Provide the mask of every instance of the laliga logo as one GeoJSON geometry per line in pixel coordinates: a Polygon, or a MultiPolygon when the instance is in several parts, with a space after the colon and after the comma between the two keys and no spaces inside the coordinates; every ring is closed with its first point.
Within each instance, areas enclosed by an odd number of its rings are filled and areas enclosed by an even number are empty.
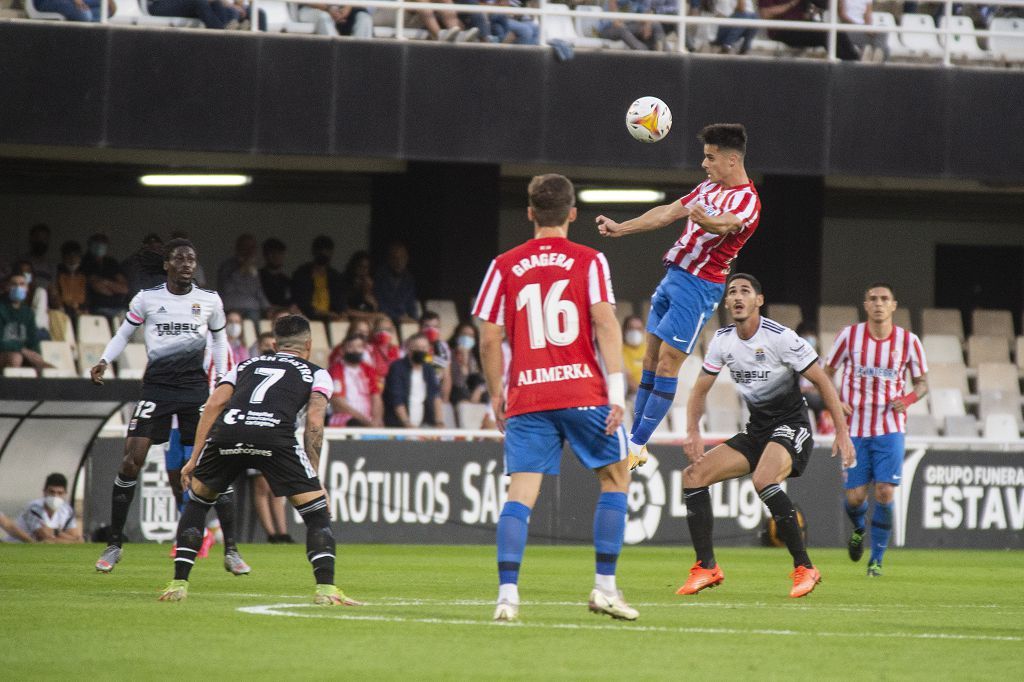
{"type": "Polygon", "coordinates": [[[659,526],[662,514],[662,509],[666,502],[665,483],[658,469],[659,465],[658,459],[654,455],[649,453],[648,463],[632,472],[633,477],[629,487],[628,498],[628,517],[624,540],[628,544],[636,544],[653,538],[659,526]]]}

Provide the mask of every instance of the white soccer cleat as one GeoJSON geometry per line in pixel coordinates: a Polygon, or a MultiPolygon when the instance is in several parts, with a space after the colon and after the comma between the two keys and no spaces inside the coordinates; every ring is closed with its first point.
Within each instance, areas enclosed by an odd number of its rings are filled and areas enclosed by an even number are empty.
{"type": "Polygon", "coordinates": [[[517,621],[519,616],[519,606],[507,600],[499,600],[492,620],[499,622],[504,622],[509,623],[517,621]]]}
{"type": "Polygon", "coordinates": [[[630,471],[636,470],[637,468],[645,465],[648,460],[648,452],[645,445],[641,446],[634,452],[633,449],[633,444],[631,443],[631,448],[627,458],[628,467],[630,471]]]}
{"type": "Polygon", "coordinates": [[[598,614],[605,614],[617,619],[631,621],[637,620],[639,612],[626,603],[621,591],[613,594],[608,594],[595,587],[590,594],[588,607],[591,612],[598,614]]]}

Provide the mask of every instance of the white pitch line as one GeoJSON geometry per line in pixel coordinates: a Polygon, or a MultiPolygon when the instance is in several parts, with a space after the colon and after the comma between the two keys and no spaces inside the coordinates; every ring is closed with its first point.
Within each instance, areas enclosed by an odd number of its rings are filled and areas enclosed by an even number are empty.
{"type": "Polygon", "coordinates": [[[1023,636],[966,635],[946,633],[870,632],[839,632],[695,627],[677,627],[634,625],[592,625],[577,623],[527,623],[503,624],[485,620],[373,615],[369,614],[341,613],[335,610],[329,613],[296,613],[290,609],[324,608],[306,603],[294,604],[285,603],[237,608],[240,612],[258,615],[304,618],[325,618],[352,621],[444,625],[496,626],[564,630],[583,630],[683,634],[759,635],[784,637],[807,636],[833,638],[861,638],[865,637],[936,640],[1024,642],[1023,636]]]}

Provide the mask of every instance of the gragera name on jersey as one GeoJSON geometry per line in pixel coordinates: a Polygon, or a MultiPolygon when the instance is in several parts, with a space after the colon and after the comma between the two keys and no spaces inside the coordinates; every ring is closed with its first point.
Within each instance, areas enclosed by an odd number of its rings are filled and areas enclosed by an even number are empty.
{"type": "Polygon", "coordinates": [[[517,385],[522,386],[542,383],[555,382],[577,379],[592,378],[594,374],[588,365],[581,363],[572,363],[574,364],[560,365],[546,368],[528,369],[519,372],[517,385]]]}
{"type": "Polygon", "coordinates": [[[185,333],[198,333],[201,325],[194,323],[186,323],[175,322],[171,323],[156,323],[153,325],[158,336],[176,336],[185,333]]]}
{"type": "Polygon", "coordinates": [[[528,271],[536,267],[554,266],[561,267],[567,271],[571,269],[575,263],[575,259],[562,253],[554,252],[531,255],[529,258],[522,258],[517,264],[513,265],[511,269],[514,275],[521,277],[528,271]]]}
{"type": "Polygon", "coordinates": [[[275,412],[268,412],[250,411],[246,412],[233,408],[224,413],[223,419],[224,423],[231,425],[242,423],[246,426],[271,427],[277,426],[281,423],[281,419],[276,418],[275,412]]]}

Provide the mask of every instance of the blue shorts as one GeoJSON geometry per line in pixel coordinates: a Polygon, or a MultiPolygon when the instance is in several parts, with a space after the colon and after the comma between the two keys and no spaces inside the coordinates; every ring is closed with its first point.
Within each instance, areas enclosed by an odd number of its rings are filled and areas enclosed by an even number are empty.
{"type": "Polygon", "coordinates": [[[564,442],[568,442],[579,462],[589,469],[596,469],[625,459],[627,455],[626,432],[621,426],[616,433],[610,436],[604,433],[609,406],[562,409],[529,413],[513,416],[506,421],[505,442],[505,474],[528,472],[558,475],[564,442]]]}
{"type": "Polygon", "coordinates": [[[659,337],[662,341],[687,354],[692,352],[704,326],[712,317],[724,293],[725,285],[708,281],[695,276],[672,264],[652,296],[651,308],[647,324],[647,331],[659,337]]]}
{"type": "Polygon", "coordinates": [[[165,452],[165,469],[169,471],[180,471],[190,458],[194,447],[182,445],[180,430],[176,428],[171,429],[165,452]]]}
{"type": "Polygon", "coordinates": [[[892,433],[879,436],[851,438],[856,451],[856,466],[844,470],[844,488],[851,489],[867,485],[871,481],[900,485],[902,481],[902,469],[905,449],[903,433],[892,433]]]}

